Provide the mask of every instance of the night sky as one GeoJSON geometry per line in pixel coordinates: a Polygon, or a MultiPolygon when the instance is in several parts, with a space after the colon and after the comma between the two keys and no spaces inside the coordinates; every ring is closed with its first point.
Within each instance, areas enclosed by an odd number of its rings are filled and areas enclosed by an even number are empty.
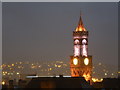
{"type": "Polygon", "coordinates": [[[80,15],[80,9],[82,12],[82,19],[85,27],[88,32],[89,30],[89,40],[88,45],[89,55],[93,55],[93,63],[100,62],[110,65],[112,65],[117,66],[118,60],[118,3],[113,3],[109,2],[105,3],[86,3],[79,2],[73,3],[51,3],[53,2],[47,3],[38,2],[36,3],[14,3],[10,2],[12,3],[3,3],[2,12],[2,29],[3,35],[3,63],[8,62],[24,61],[28,61],[57,60],[68,61],[69,63],[70,57],[68,56],[73,55],[73,39],[72,34],[76,27],[77,27],[80,15]]]}

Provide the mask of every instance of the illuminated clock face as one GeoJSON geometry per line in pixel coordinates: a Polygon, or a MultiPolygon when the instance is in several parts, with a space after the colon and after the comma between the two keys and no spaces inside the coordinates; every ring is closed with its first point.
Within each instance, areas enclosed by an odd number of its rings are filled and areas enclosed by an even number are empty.
{"type": "Polygon", "coordinates": [[[84,59],[84,64],[87,65],[89,64],[89,59],[87,58],[84,59]]]}
{"type": "Polygon", "coordinates": [[[82,41],[82,44],[84,44],[84,46],[87,42],[86,38],[85,40],[84,38],[82,41]]]}
{"type": "Polygon", "coordinates": [[[73,64],[76,65],[78,64],[78,59],[76,58],[73,59],[73,64]]]}

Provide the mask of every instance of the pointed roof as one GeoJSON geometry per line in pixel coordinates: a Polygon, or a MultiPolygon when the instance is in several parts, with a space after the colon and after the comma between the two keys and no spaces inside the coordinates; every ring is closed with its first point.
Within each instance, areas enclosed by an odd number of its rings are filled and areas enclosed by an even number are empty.
{"type": "Polygon", "coordinates": [[[85,30],[84,26],[81,15],[80,13],[80,17],[77,28],[76,27],[76,31],[86,31],[86,28],[85,30]]]}

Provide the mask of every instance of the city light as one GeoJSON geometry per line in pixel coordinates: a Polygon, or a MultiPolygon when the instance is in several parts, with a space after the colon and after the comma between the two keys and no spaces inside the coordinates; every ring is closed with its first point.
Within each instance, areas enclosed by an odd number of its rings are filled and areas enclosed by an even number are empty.
{"type": "Polygon", "coordinates": [[[5,85],[5,81],[2,81],[2,85],[5,85]]]}
{"type": "Polygon", "coordinates": [[[9,64],[8,67],[11,67],[9,64]]]}
{"type": "Polygon", "coordinates": [[[105,73],[105,77],[107,74],[108,73],[105,73]]]}
{"type": "Polygon", "coordinates": [[[14,64],[11,65],[14,66],[14,64]]]}
{"type": "Polygon", "coordinates": [[[101,63],[98,64],[101,65],[101,63]]]}
{"type": "Polygon", "coordinates": [[[57,67],[56,63],[55,66],[56,67],[57,67]]]}
{"type": "Polygon", "coordinates": [[[62,65],[58,65],[59,69],[61,66],[62,65]]]}
{"type": "Polygon", "coordinates": [[[22,64],[22,62],[18,62],[21,64],[22,64]]]}
{"type": "MultiPolygon", "coordinates": [[[[64,63],[59,63],[62,61],[57,62],[59,61],[49,62],[47,60],[46,64],[45,62],[41,63],[34,63],[33,67],[34,66],[35,66],[36,74],[37,72],[39,76],[40,75],[46,75],[44,76],[48,75],[49,76],[54,74],[55,71],[58,76],[60,74],[58,73],[63,73],[64,71],[64,75],[70,75],[69,72],[70,74],[69,67],[69,63],[63,62],[64,63]],[[62,70],[58,72],[57,72],[59,68],[63,69],[62,70]],[[46,72],[43,74],[39,73],[40,72],[46,72]]],[[[30,73],[34,71],[35,70],[31,68],[31,67],[33,63],[33,62],[27,64],[25,63],[24,65],[23,61],[21,65],[20,66],[19,62],[12,63],[11,61],[11,65],[10,62],[9,64],[5,64],[1,65],[4,66],[2,70],[2,71],[3,78],[7,78],[7,77],[11,79],[14,78],[18,79],[19,78],[18,75],[24,75],[25,71],[27,70],[28,73],[30,73]],[[8,65],[9,65],[11,66],[9,68],[8,65]],[[26,69],[27,66],[29,69],[26,69]],[[17,65],[14,63],[18,63],[17,65]],[[13,67],[12,65],[13,63],[14,65],[13,67]],[[24,69],[22,70],[22,66],[24,69]],[[23,71],[17,71],[20,70],[21,70],[23,71]],[[10,69],[11,67],[11,71],[10,69]]],[[[93,68],[93,72],[92,72],[94,77],[101,78],[104,78],[105,76],[110,77],[117,77],[117,76],[120,72],[118,71],[117,70],[115,74],[115,71],[111,71],[108,69],[104,67],[102,67],[104,64],[101,66],[97,65],[100,63],[96,63],[97,66],[93,66],[94,70],[93,68]],[[99,72],[105,72],[103,73],[104,74],[100,73],[100,76],[98,77],[97,74],[99,72]]],[[[75,62],[76,65],[77,63],[77,61],[73,61],[75,62]]]]}
{"type": "Polygon", "coordinates": [[[92,78],[92,81],[95,82],[102,82],[103,81],[102,77],[101,79],[96,78],[92,78]]]}
{"type": "Polygon", "coordinates": [[[40,68],[42,66],[39,65],[38,67],[40,68]]]}
{"type": "Polygon", "coordinates": [[[2,65],[0,65],[0,69],[2,69],[2,65]]]}
{"type": "Polygon", "coordinates": [[[92,78],[92,81],[94,82],[98,81],[94,78],[92,78]]]}
{"type": "Polygon", "coordinates": [[[111,75],[113,76],[115,74],[112,73],[111,75]]]}
{"type": "Polygon", "coordinates": [[[52,70],[52,68],[48,69],[51,70],[52,70]]]}
{"type": "Polygon", "coordinates": [[[16,74],[19,75],[21,73],[17,72],[16,74]]]}

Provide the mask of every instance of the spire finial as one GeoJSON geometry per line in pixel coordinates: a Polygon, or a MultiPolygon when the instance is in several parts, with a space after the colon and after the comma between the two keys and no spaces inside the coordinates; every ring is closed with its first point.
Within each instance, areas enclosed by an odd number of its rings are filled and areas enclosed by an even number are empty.
{"type": "Polygon", "coordinates": [[[86,31],[86,29],[84,27],[81,15],[82,15],[82,14],[80,9],[80,16],[78,26],[76,29],[76,31],[86,31]]]}
{"type": "Polygon", "coordinates": [[[82,13],[80,9],[80,18],[82,15],[82,13]]]}

